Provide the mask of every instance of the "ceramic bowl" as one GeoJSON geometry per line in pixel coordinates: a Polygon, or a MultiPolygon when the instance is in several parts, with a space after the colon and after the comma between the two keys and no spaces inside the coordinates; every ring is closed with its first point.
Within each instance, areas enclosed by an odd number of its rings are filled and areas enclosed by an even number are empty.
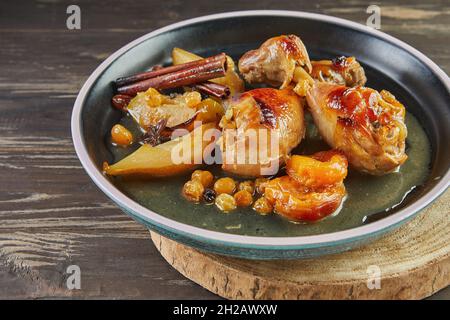
{"type": "MultiPolygon", "coordinates": [[[[150,229],[181,243],[209,252],[252,259],[287,259],[311,257],[344,251],[370,241],[408,221],[448,188],[450,173],[449,169],[450,109],[449,78],[440,68],[424,55],[405,43],[383,33],[350,21],[312,13],[281,11],[244,11],[211,15],[181,22],[153,31],[126,45],[113,54],[94,71],[81,89],[74,106],[72,118],[72,135],[77,154],[83,166],[96,185],[126,213],[150,229]],[[111,179],[102,175],[102,162],[112,158],[104,140],[111,127],[120,117],[120,112],[109,106],[113,92],[111,81],[121,76],[136,73],[152,65],[170,62],[170,53],[173,47],[179,47],[201,54],[224,51],[236,58],[249,49],[258,47],[264,40],[276,35],[292,33],[301,37],[312,57],[331,57],[337,55],[355,55],[366,69],[370,84],[376,88],[384,87],[402,98],[408,109],[419,121],[430,141],[431,154],[428,178],[401,205],[372,221],[353,223],[347,222],[343,216],[341,224],[324,223],[309,227],[312,231],[308,233],[294,232],[284,235],[278,224],[276,233],[268,222],[262,222],[266,232],[238,232],[223,227],[224,215],[209,216],[193,213],[197,208],[180,201],[165,199],[164,188],[149,194],[147,201],[139,201],[139,190],[126,193],[111,179]]],[[[302,224],[288,229],[303,230],[302,224]]],[[[366,201],[378,201],[369,194],[366,201]]],[[[252,224],[247,216],[246,224],[252,224]]],[[[355,209],[354,215],[362,214],[355,209]]]]}

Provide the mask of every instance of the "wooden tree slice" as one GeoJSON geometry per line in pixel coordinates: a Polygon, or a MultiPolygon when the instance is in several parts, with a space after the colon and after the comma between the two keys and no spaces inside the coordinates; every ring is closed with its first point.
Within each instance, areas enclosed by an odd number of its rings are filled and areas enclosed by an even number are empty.
{"type": "Polygon", "coordinates": [[[151,232],[153,242],[167,262],[188,278],[216,294],[229,299],[421,299],[429,296],[450,284],[450,189],[447,192],[410,222],[382,238],[363,247],[340,254],[326,256],[314,259],[298,260],[259,261],[240,259],[205,253],[178,243],[151,232]],[[368,281],[373,274],[368,269],[372,265],[381,270],[380,289],[368,289],[368,281]]]}

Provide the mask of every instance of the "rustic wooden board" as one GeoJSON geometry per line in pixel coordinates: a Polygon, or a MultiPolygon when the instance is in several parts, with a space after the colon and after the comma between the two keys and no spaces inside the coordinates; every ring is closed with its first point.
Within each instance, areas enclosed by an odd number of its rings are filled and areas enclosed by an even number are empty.
{"type": "Polygon", "coordinates": [[[298,260],[255,261],[228,257],[205,253],[178,243],[151,232],[153,242],[167,262],[185,276],[209,290],[225,298],[232,299],[397,299],[421,299],[429,296],[450,284],[450,190],[412,221],[394,232],[385,236],[378,240],[363,247],[347,252],[314,259],[298,260]],[[379,286],[375,284],[374,271],[379,273],[379,286]]]}
{"type": "MultiPolygon", "coordinates": [[[[256,9],[278,9],[301,10],[328,14],[364,23],[367,18],[366,10],[368,3],[362,0],[344,1],[329,0],[313,1],[269,0],[237,2],[200,0],[182,1],[118,1],[76,1],[82,12],[81,30],[66,30],[66,8],[74,1],[64,0],[0,1],[0,252],[0,298],[58,297],[151,298],[177,298],[210,299],[218,297],[178,274],[167,264],[150,242],[147,230],[126,216],[96,188],[84,172],[74,152],[70,135],[70,116],[74,100],[83,83],[98,64],[120,47],[146,33],[173,22],[202,15],[226,11],[256,9]],[[82,274],[81,290],[70,291],[65,287],[66,267],[71,264],[79,264],[82,274]]],[[[448,38],[450,6],[448,1],[396,1],[378,1],[382,9],[382,30],[403,40],[425,53],[446,71],[450,72],[450,49],[448,38]]],[[[450,288],[446,296],[450,299],[450,288]]]]}

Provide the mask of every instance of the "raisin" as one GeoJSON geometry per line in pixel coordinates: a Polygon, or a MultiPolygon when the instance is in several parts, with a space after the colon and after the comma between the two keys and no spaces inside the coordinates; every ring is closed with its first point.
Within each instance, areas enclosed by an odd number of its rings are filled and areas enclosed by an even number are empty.
{"type": "Polygon", "coordinates": [[[210,203],[214,202],[215,198],[216,198],[216,194],[214,190],[210,189],[206,189],[203,195],[205,202],[210,203]]]}

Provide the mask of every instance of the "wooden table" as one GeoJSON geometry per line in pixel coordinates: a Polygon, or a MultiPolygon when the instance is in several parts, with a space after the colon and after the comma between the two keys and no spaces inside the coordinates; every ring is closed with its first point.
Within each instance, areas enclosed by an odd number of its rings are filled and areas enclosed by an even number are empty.
{"type": "MultiPolygon", "coordinates": [[[[95,187],[83,170],[76,156],[71,142],[70,125],[71,110],[77,93],[88,76],[107,56],[128,42],[152,30],[183,19],[224,11],[256,9],[278,9],[299,10],[329,14],[362,23],[368,18],[366,1],[278,1],[262,0],[254,4],[250,2],[196,0],[192,1],[80,1],[17,0],[0,3],[0,273],[0,298],[31,298],[64,297],[102,298],[215,299],[215,295],[184,278],[167,264],[153,246],[146,229],[126,216],[95,187]],[[81,30],[67,30],[66,25],[66,7],[75,2],[81,7],[81,30]],[[66,267],[77,264],[81,270],[81,290],[68,290],[66,286],[66,267]]],[[[396,1],[382,1],[381,30],[410,44],[426,54],[448,73],[450,69],[449,21],[450,7],[448,1],[396,1]]],[[[450,299],[450,287],[432,297],[450,299]]]]}

